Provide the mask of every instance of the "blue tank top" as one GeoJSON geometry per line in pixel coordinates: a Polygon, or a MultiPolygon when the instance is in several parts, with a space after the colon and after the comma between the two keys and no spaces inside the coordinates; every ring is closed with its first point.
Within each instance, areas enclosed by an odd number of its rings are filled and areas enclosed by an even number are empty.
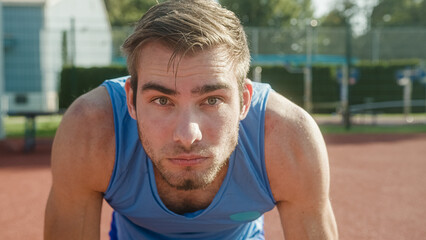
{"type": "Polygon", "coordinates": [[[113,216],[114,226],[118,239],[201,239],[205,240],[214,239],[228,240],[245,239],[263,239],[263,213],[272,209],[275,205],[265,168],[264,157],[264,120],[267,97],[271,89],[268,84],[253,83],[254,92],[250,110],[246,118],[240,122],[238,144],[230,158],[227,174],[218,192],[209,206],[205,209],[182,215],[177,214],[169,210],[162,202],[157,191],[152,163],[143,148],[138,136],[136,121],[130,117],[126,103],[124,84],[127,77],[104,81],[102,85],[106,87],[111,99],[114,117],[116,150],[115,164],[108,188],[104,194],[106,200],[114,210],[113,216]]]}

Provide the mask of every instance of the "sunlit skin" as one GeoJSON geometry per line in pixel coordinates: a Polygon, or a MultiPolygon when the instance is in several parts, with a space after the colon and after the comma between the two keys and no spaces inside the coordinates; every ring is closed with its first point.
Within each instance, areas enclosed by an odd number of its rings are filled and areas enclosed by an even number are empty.
{"type": "MultiPolygon", "coordinates": [[[[160,199],[167,209],[176,214],[185,214],[208,208],[216,196],[228,172],[228,158],[234,149],[238,133],[238,122],[247,115],[253,91],[251,83],[246,79],[240,104],[238,85],[227,56],[223,55],[223,49],[213,49],[183,58],[179,65],[176,77],[173,68],[167,71],[171,51],[160,44],[151,42],[142,47],[138,70],[138,89],[133,93],[128,80],[125,86],[128,109],[131,117],[137,120],[142,144],[153,163],[156,186],[160,199]],[[134,93],[136,97],[136,104],[132,104],[134,93]]],[[[116,152],[113,107],[106,88],[100,87],[78,98],[67,111],[57,132],[52,150],[52,171],[53,183],[46,208],[45,239],[99,239],[99,229],[103,197],[109,186],[114,168],[116,152]]],[[[338,239],[337,228],[329,196],[329,171],[326,147],[318,127],[309,115],[287,99],[272,91],[268,96],[265,112],[264,162],[269,184],[280,218],[286,239],[298,240],[311,239],[338,239]]],[[[129,212],[123,217],[128,217],[138,213],[129,212]]],[[[234,171],[239,166],[236,161],[234,171]]]]}
{"type": "Polygon", "coordinates": [[[157,186],[164,182],[177,190],[185,190],[204,189],[216,180],[222,180],[226,174],[228,160],[237,143],[239,121],[245,117],[250,101],[251,93],[246,89],[243,95],[243,104],[241,106],[237,81],[232,68],[226,57],[220,49],[215,49],[184,57],[179,63],[177,74],[171,69],[167,69],[172,51],[159,43],[151,42],[142,47],[138,68],[138,87],[135,106],[132,102],[133,94],[129,80],[126,83],[127,100],[130,114],[137,121],[140,139],[145,150],[153,163],[156,176],[157,186]]]}

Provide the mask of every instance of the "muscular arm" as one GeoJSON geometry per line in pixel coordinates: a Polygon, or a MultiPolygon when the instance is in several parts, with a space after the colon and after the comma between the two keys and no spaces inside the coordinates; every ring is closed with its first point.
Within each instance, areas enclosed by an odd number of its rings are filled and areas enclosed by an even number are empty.
{"type": "Polygon", "coordinates": [[[112,111],[108,95],[105,88],[100,87],[76,100],[65,114],[56,134],[52,150],[51,164],[53,181],[46,208],[44,234],[46,239],[99,239],[100,231],[100,217],[102,202],[102,194],[107,188],[114,162],[114,137],[112,111]]]}
{"type": "Polygon", "coordinates": [[[265,150],[266,166],[272,190],[277,206],[286,240],[321,239],[337,239],[337,228],[329,197],[329,169],[327,151],[321,133],[312,118],[304,111],[280,95],[273,92],[268,100],[265,127],[265,150]]]}

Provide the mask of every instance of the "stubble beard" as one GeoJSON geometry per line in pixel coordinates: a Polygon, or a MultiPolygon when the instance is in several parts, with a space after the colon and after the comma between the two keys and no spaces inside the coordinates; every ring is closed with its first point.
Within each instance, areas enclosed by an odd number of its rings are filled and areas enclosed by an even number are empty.
{"type": "Polygon", "coordinates": [[[204,189],[212,183],[217,178],[219,174],[227,168],[231,154],[236,148],[238,141],[238,135],[239,129],[238,124],[234,131],[230,133],[228,138],[223,145],[221,149],[208,149],[208,147],[197,145],[192,146],[191,149],[186,149],[180,145],[176,145],[169,147],[164,147],[158,151],[164,155],[167,153],[171,155],[178,155],[181,153],[192,153],[201,154],[206,153],[210,154],[213,153],[214,158],[209,160],[211,163],[209,167],[202,171],[198,171],[191,167],[187,167],[179,173],[175,173],[169,170],[164,166],[163,161],[169,161],[166,159],[162,159],[157,156],[148,139],[142,133],[143,129],[139,126],[139,120],[137,123],[139,138],[146,153],[151,160],[155,169],[164,181],[166,183],[170,186],[178,190],[190,191],[191,190],[204,189]]]}

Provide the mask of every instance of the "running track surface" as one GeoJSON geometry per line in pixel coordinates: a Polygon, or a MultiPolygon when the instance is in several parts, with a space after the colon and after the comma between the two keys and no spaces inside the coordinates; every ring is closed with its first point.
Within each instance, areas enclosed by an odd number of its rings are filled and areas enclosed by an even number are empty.
{"type": "MultiPolygon", "coordinates": [[[[402,239],[419,240],[426,236],[426,134],[413,134],[409,135],[329,135],[325,137],[329,153],[331,173],[331,198],[339,229],[340,239],[344,240],[361,239],[375,239],[398,240],[402,239]]],[[[22,153],[21,149],[23,144],[20,140],[11,140],[0,142],[0,239],[42,239],[43,232],[44,210],[51,182],[49,163],[51,140],[47,139],[39,139],[35,152],[28,154],[22,153]]],[[[283,239],[280,223],[276,209],[265,215],[265,223],[266,239],[283,239]]],[[[101,228],[101,239],[108,239],[108,234],[111,210],[105,202],[103,208],[101,228]]]]}

